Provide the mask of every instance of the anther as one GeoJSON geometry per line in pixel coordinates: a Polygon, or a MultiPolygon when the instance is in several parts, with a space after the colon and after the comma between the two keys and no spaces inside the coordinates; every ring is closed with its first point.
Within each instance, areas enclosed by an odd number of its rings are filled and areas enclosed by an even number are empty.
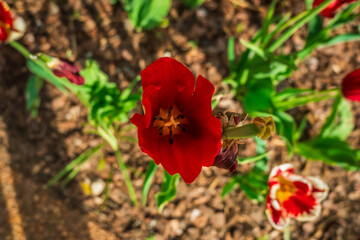
{"type": "Polygon", "coordinates": [[[163,127],[159,128],[159,135],[162,136],[163,134],[163,128],[161,128],[163,127]]]}
{"type": "Polygon", "coordinates": [[[173,111],[173,107],[170,107],[168,113],[170,116],[172,109],[173,111]]]}
{"type": "Polygon", "coordinates": [[[187,132],[186,131],[185,127],[182,126],[181,128],[183,132],[187,132]]]}
{"type": "Polygon", "coordinates": [[[156,120],[163,121],[163,119],[162,118],[158,116],[154,116],[155,121],[156,120]]]}
{"type": "Polygon", "coordinates": [[[177,116],[177,119],[184,119],[184,116],[180,114],[180,115],[177,116]]]}

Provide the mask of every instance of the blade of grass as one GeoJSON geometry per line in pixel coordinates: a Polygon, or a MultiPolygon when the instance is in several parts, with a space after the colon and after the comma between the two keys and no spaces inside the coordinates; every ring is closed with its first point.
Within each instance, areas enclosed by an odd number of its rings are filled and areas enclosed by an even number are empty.
{"type": "Polygon", "coordinates": [[[129,194],[131,200],[134,206],[136,206],[138,202],[137,201],[136,195],[130,178],[128,173],[127,168],[124,162],[123,162],[121,154],[119,150],[117,150],[119,149],[115,150],[116,155],[119,166],[124,177],[125,183],[127,187],[129,194]]]}
{"type": "MultiPolygon", "coordinates": [[[[309,11],[305,11],[306,14],[303,17],[284,33],[271,45],[270,46],[268,50],[271,52],[275,51],[277,49],[287,40],[300,28],[308,22],[308,21],[319,13],[329,5],[333,0],[325,0],[324,2],[320,4],[317,8],[312,9],[309,11]]],[[[297,16],[304,14],[302,13],[297,16]]]]}
{"type": "Polygon", "coordinates": [[[143,186],[142,197],[142,203],[144,207],[146,204],[148,192],[150,188],[153,178],[154,177],[158,167],[155,163],[154,161],[151,161],[148,167],[145,178],[143,186]]]}
{"type": "Polygon", "coordinates": [[[86,161],[87,160],[102,148],[105,144],[104,142],[96,147],[90,149],[86,151],[70,163],[61,171],[55,176],[47,183],[46,188],[48,188],[50,187],[63,177],[70,172],[79,164],[86,161]]]}

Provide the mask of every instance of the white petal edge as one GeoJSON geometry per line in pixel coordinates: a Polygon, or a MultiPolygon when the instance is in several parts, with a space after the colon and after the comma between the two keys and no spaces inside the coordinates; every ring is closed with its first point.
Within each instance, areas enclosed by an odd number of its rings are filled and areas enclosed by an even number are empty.
{"type": "Polygon", "coordinates": [[[7,42],[12,42],[10,41],[16,40],[22,37],[24,34],[26,28],[26,24],[22,17],[17,16],[14,18],[13,25],[13,29],[15,30],[11,30],[10,34],[7,39],[7,42]]]}
{"type": "Polygon", "coordinates": [[[295,219],[297,219],[299,221],[303,222],[308,221],[312,221],[314,220],[320,215],[321,211],[321,207],[319,204],[314,206],[314,209],[311,210],[310,214],[307,214],[306,212],[302,214],[297,216],[295,219]]]}
{"type": "Polygon", "coordinates": [[[273,222],[271,211],[268,209],[266,209],[265,212],[268,219],[271,225],[277,230],[282,230],[286,227],[285,226],[289,224],[289,220],[291,219],[285,219],[282,217],[280,217],[280,221],[278,226],[274,221],[273,222]]]}
{"type": "Polygon", "coordinates": [[[277,173],[279,169],[281,172],[280,174],[294,168],[292,164],[288,163],[284,163],[286,164],[282,164],[273,168],[269,176],[269,180],[270,179],[278,175],[280,175],[278,174],[277,173]]]}
{"type": "Polygon", "coordinates": [[[313,195],[317,200],[318,202],[319,203],[325,199],[327,197],[329,189],[328,185],[321,180],[320,178],[314,177],[307,177],[307,178],[311,183],[313,186],[313,187],[324,191],[322,192],[314,192],[313,195]]]}

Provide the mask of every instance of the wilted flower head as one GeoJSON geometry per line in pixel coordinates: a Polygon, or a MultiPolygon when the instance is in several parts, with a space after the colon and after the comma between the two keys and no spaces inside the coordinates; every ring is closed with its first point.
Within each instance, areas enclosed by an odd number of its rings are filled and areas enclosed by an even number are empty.
{"type": "Polygon", "coordinates": [[[360,101],[360,69],[358,69],[348,74],[343,80],[341,86],[341,90],[344,97],[350,100],[355,101],[360,101]]]}
{"type": "Polygon", "coordinates": [[[320,213],[321,209],[320,202],[327,196],[328,186],[320,179],[313,177],[305,177],[294,174],[295,170],[291,164],[283,164],[274,168],[273,169],[269,177],[269,193],[267,197],[266,208],[266,214],[270,222],[275,229],[282,230],[288,223],[289,225],[290,218],[295,218],[300,221],[310,221],[316,218],[320,213]]]}
{"type": "MultiPolygon", "coordinates": [[[[320,15],[324,17],[331,18],[333,18],[335,15],[335,11],[341,7],[345,4],[355,2],[358,0],[335,0],[329,4],[325,9],[320,12],[320,15]]],[[[320,5],[324,0],[314,0],[313,5],[313,7],[316,7],[320,5]]]]}
{"type": "Polygon", "coordinates": [[[256,136],[264,140],[268,139],[271,135],[271,133],[275,132],[276,130],[275,122],[271,116],[270,116],[262,118],[263,117],[255,117],[253,121],[253,123],[257,125],[258,126],[260,133],[256,136]]]}
{"type": "MultiPolygon", "coordinates": [[[[222,138],[222,145],[221,149],[219,153],[215,158],[213,165],[220,168],[227,169],[232,173],[237,167],[238,163],[237,158],[239,150],[239,146],[240,139],[227,139],[224,135],[222,138]]],[[[241,122],[241,117],[239,114],[230,112],[224,113],[218,113],[217,115],[222,125],[222,129],[230,127],[236,127],[240,126],[241,122]]]]}
{"type": "Polygon", "coordinates": [[[201,76],[197,77],[196,84],[193,74],[185,66],[173,59],[165,57],[157,60],[141,72],[143,92],[142,99],[145,115],[135,114],[130,120],[138,129],[138,133],[139,145],[142,151],[154,159],[156,164],[161,164],[167,172],[171,175],[179,173],[186,183],[191,183],[200,174],[203,165],[207,167],[212,166],[215,158],[221,147],[221,124],[219,120],[212,115],[211,103],[211,99],[214,92],[214,87],[208,80],[201,76]]]}
{"type": "Polygon", "coordinates": [[[24,20],[20,17],[15,15],[10,12],[10,9],[6,2],[0,0],[0,43],[3,42],[9,42],[15,40],[19,38],[24,34],[26,25],[25,24],[24,20]]]}
{"type": "Polygon", "coordinates": [[[52,59],[46,62],[47,65],[57,77],[63,77],[67,78],[70,82],[75,84],[78,85],[82,85],[85,83],[85,79],[81,76],[79,75],[80,69],[71,62],[63,59],[56,58],[52,58],[52,59]]]}

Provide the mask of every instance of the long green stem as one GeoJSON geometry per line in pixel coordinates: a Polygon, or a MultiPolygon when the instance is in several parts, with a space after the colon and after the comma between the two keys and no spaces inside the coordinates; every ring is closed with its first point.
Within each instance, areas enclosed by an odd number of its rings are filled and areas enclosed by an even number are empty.
{"type": "Polygon", "coordinates": [[[233,139],[246,138],[255,137],[260,132],[258,126],[255,124],[251,123],[238,127],[230,127],[225,129],[224,132],[224,136],[229,139],[233,139]]]}
{"type": "MultiPolygon", "coordinates": [[[[333,0],[325,0],[325,1],[318,6],[318,7],[307,12],[308,13],[303,17],[295,24],[290,28],[282,35],[270,46],[268,50],[271,52],[275,51],[278,48],[287,40],[300,28],[308,22],[312,18],[318,14],[330,4],[333,0]]],[[[300,15],[303,14],[302,12],[300,15]]]]}
{"type": "Polygon", "coordinates": [[[30,53],[26,48],[19,43],[15,41],[11,41],[10,43],[9,41],[9,45],[16,49],[19,53],[20,53],[27,59],[29,58],[31,54],[30,53]]]}
{"type": "Polygon", "coordinates": [[[118,149],[116,150],[115,151],[118,163],[124,177],[125,182],[129,193],[130,198],[134,206],[135,206],[138,204],[135,192],[130,178],[128,174],[127,168],[124,162],[123,162],[121,154],[119,150],[118,149]]]}
{"type": "Polygon", "coordinates": [[[284,240],[291,240],[290,234],[291,236],[290,224],[287,224],[285,227],[283,236],[284,238],[284,240]]]}

